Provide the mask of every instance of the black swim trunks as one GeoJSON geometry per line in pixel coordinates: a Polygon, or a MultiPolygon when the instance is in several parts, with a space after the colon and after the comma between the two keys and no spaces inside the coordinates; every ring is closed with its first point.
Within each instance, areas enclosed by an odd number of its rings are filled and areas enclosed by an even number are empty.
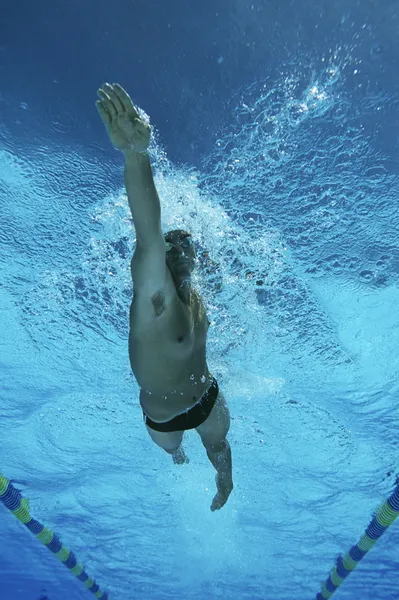
{"type": "Polygon", "coordinates": [[[159,423],[153,421],[143,412],[145,424],[152,429],[161,432],[166,432],[183,431],[196,428],[206,420],[210,414],[215,404],[219,391],[218,384],[215,378],[213,378],[211,385],[198,402],[190,409],[168,421],[159,423]]]}

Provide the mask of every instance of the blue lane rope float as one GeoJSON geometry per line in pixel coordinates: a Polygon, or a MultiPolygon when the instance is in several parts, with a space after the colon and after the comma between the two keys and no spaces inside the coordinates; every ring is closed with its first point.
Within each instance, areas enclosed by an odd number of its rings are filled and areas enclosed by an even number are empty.
{"type": "Polygon", "coordinates": [[[93,593],[95,597],[104,600],[109,600],[108,593],[101,591],[98,584],[88,576],[82,565],[79,564],[74,554],[64,546],[57,536],[53,532],[31,517],[28,500],[22,497],[21,493],[15,488],[9,480],[0,474],[0,500],[9,511],[16,516],[18,520],[26,526],[80,581],[93,593]]]}
{"type": "Polygon", "coordinates": [[[362,537],[356,545],[352,547],[344,557],[338,557],[336,564],[327,580],[323,583],[321,592],[317,594],[316,600],[328,600],[351,572],[355,569],[359,562],[376,543],[381,536],[396,519],[399,514],[399,484],[392,494],[378,509],[376,513],[362,537]]]}

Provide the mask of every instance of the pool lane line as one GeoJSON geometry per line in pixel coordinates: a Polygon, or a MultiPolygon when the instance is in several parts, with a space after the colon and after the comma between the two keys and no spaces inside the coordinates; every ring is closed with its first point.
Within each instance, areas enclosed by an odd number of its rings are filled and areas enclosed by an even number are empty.
{"type": "Polygon", "coordinates": [[[13,485],[9,480],[0,474],[0,500],[9,511],[23,524],[27,527],[36,538],[40,541],[69,569],[72,574],[80,580],[95,597],[104,600],[109,600],[108,593],[101,591],[99,585],[92,579],[87,574],[82,565],[79,564],[73,552],[66,548],[55,534],[49,529],[36,520],[31,517],[29,503],[13,485]]]}
{"type": "Polygon", "coordinates": [[[388,499],[377,509],[376,513],[365,532],[357,544],[350,549],[344,557],[339,556],[337,560],[336,564],[328,578],[322,585],[322,591],[317,594],[316,600],[328,600],[348,576],[352,572],[367,553],[375,545],[378,540],[399,515],[399,484],[388,499]]]}

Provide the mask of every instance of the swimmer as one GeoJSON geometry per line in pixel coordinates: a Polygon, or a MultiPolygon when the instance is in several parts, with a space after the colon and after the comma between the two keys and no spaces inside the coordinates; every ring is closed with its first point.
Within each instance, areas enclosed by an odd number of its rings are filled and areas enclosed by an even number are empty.
{"type": "Polygon", "coordinates": [[[132,370],[140,389],[140,402],[147,431],[154,442],[172,456],[176,465],[188,462],[182,443],[184,431],[194,428],[198,432],[210,461],[216,470],[217,492],[211,504],[211,511],[219,510],[226,502],[233,488],[231,449],[226,437],[230,424],[230,416],[224,395],[219,389],[217,381],[209,372],[206,360],[206,340],[209,323],[204,305],[198,292],[192,287],[191,276],[195,266],[196,256],[194,241],[189,232],[179,229],[162,234],[160,202],[154,181],[148,150],[152,129],[138,112],[126,91],[118,84],[104,84],[98,92],[99,99],[96,106],[112,144],[123,153],[125,162],[124,176],[129,205],[136,233],[136,246],[131,263],[131,274],[133,282],[133,298],[130,309],[129,355],[132,370]]]}

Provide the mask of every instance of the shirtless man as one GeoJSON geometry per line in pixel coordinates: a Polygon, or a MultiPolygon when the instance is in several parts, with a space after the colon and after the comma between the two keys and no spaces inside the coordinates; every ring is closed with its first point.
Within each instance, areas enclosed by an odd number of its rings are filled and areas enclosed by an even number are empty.
{"type": "Polygon", "coordinates": [[[131,266],[134,293],[130,311],[129,355],[132,370],[140,388],[140,401],[147,430],[153,441],[171,455],[175,463],[181,464],[188,461],[181,445],[185,429],[197,429],[210,461],[216,470],[217,492],[210,507],[212,511],[220,509],[226,502],[233,488],[231,450],[226,437],[230,424],[230,415],[225,399],[215,379],[209,372],[206,360],[206,338],[209,324],[202,300],[191,284],[191,275],[195,265],[196,254],[191,234],[182,230],[173,230],[163,235],[161,228],[161,211],[159,198],[154,183],[148,151],[151,133],[150,125],[142,119],[125,90],[117,84],[105,84],[98,92],[97,108],[111,142],[125,156],[125,185],[136,234],[136,246],[131,266]]]}

